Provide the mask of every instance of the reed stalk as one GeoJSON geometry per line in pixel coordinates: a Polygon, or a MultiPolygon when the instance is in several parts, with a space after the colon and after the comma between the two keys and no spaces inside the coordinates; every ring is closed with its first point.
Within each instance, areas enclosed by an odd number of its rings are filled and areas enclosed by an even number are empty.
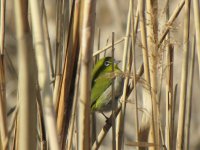
{"type": "MultiPolygon", "coordinates": [[[[115,81],[114,83],[115,79],[116,78],[113,78],[112,83],[112,149],[115,150],[116,150],[116,128],[115,119],[115,115],[114,111],[115,112],[114,108],[116,107],[114,106],[115,100],[115,81]]],[[[114,42],[115,34],[116,33],[112,32],[112,57],[114,61],[114,52],[115,48],[114,47],[114,42]]],[[[112,71],[114,75],[114,63],[112,63],[112,71]]]]}
{"type": "Polygon", "coordinates": [[[172,111],[172,121],[171,121],[172,123],[172,127],[171,132],[172,130],[171,135],[171,142],[172,140],[171,144],[171,148],[174,149],[176,148],[174,147],[176,142],[175,137],[176,136],[175,133],[176,133],[175,128],[175,119],[176,107],[177,95],[178,85],[176,82],[173,93],[174,95],[173,96],[172,111]]]}
{"type": "MultiPolygon", "coordinates": [[[[112,44],[111,44],[109,45],[108,45],[105,47],[101,49],[100,49],[92,54],[94,55],[92,56],[95,56],[105,51],[110,48],[112,48],[112,44]]],[[[124,36],[123,38],[121,38],[114,43],[114,45],[116,45],[124,41],[125,40],[124,36]]]]}
{"type": "Polygon", "coordinates": [[[159,48],[164,40],[169,31],[171,26],[181,11],[185,3],[185,0],[182,0],[176,7],[173,12],[171,16],[166,24],[166,26],[163,32],[162,33],[160,40],[158,42],[157,47],[159,48]]]}
{"type": "MultiPolygon", "coordinates": [[[[143,90],[143,108],[147,110],[147,113],[143,112],[142,117],[142,119],[139,131],[139,141],[142,142],[147,142],[150,126],[151,119],[149,115],[148,114],[152,112],[151,103],[151,95],[149,89],[150,82],[149,67],[148,52],[147,45],[146,30],[145,26],[144,9],[144,0],[140,0],[138,6],[139,4],[139,16],[140,20],[139,23],[141,31],[141,36],[142,52],[143,56],[144,70],[144,78],[146,82],[145,88],[143,90]]],[[[142,147],[139,149],[143,149],[142,147]]]]}
{"type": "MultiPolygon", "coordinates": [[[[199,73],[200,71],[200,2],[197,0],[193,0],[193,4],[194,18],[195,29],[196,39],[196,45],[197,53],[199,68],[199,73]]],[[[199,80],[200,78],[200,72],[199,74],[199,80]]]]}
{"type": "Polygon", "coordinates": [[[44,32],[45,42],[45,46],[48,50],[48,60],[50,67],[50,71],[51,79],[52,81],[55,77],[55,73],[53,63],[52,49],[51,46],[49,32],[48,23],[46,9],[45,5],[43,5],[43,24],[44,32]]]}
{"type": "Polygon", "coordinates": [[[6,108],[6,90],[5,67],[5,54],[4,49],[5,49],[4,45],[5,41],[5,12],[6,2],[5,0],[1,0],[0,11],[0,47],[0,123],[0,149],[6,150],[9,148],[8,145],[9,140],[8,133],[7,123],[6,108]]]}
{"type": "Polygon", "coordinates": [[[90,80],[91,80],[92,59],[92,54],[94,38],[95,20],[96,4],[96,0],[85,0],[83,3],[83,21],[82,25],[81,46],[81,53],[82,57],[81,60],[81,65],[80,92],[80,97],[79,102],[80,106],[79,117],[80,117],[79,122],[80,126],[79,127],[79,149],[90,149],[90,102],[91,88],[91,84],[90,80]]]}
{"type": "Polygon", "coordinates": [[[18,83],[19,103],[19,127],[18,129],[19,131],[17,136],[18,140],[18,149],[23,150],[35,150],[36,148],[36,134],[37,128],[36,113],[37,115],[36,106],[36,92],[35,87],[36,79],[34,59],[33,55],[32,42],[31,35],[28,22],[28,1],[24,0],[20,0],[22,1],[15,1],[14,6],[15,4],[15,14],[16,32],[16,36],[18,45],[19,67],[18,83]]]}
{"type": "Polygon", "coordinates": [[[187,87],[187,79],[188,65],[188,61],[189,43],[189,34],[190,28],[189,30],[190,14],[190,0],[186,0],[185,3],[184,21],[184,25],[183,48],[183,56],[181,80],[180,95],[179,110],[178,125],[177,132],[177,136],[176,149],[179,150],[183,149],[183,137],[184,133],[185,119],[185,111],[186,97],[186,93],[188,88],[187,87]]]}
{"type": "Polygon", "coordinates": [[[171,141],[172,135],[172,107],[173,91],[173,52],[174,50],[172,45],[170,43],[168,47],[167,46],[166,59],[167,63],[166,76],[166,114],[165,131],[165,142],[167,149],[169,149],[170,150],[172,145],[172,139],[171,141]]]}
{"type": "Polygon", "coordinates": [[[159,104],[157,96],[157,88],[158,90],[157,83],[157,76],[158,52],[157,44],[158,38],[158,31],[157,12],[158,6],[156,0],[148,0],[146,4],[147,12],[147,17],[146,15],[147,23],[147,40],[149,51],[150,56],[149,61],[150,72],[151,88],[152,108],[152,120],[150,130],[149,142],[154,142],[156,146],[153,148],[151,148],[156,150],[159,149],[160,141],[160,132],[159,126],[160,128],[159,113],[159,104]]]}
{"type": "MultiPolygon", "coordinates": [[[[138,109],[138,102],[137,95],[136,78],[136,54],[135,50],[136,42],[135,43],[136,39],[137,31],[135,25],[135,24],[139,24],[137,23],[138,21],[138,16],[137,18],[138,14],[137,15],[138,11],[136,13],[136,17],[134,20],[134,11],[135,10],[131,9],[131,17],[132,33],[131,41],[132,43],[132,51],[131,49],[133,57],[132,63],[133,73],[134,78],[133,76],[134,93],[135,107],[135,130],[136,128],[135,133],[136,133],[135,140],[137,143],[139,139],[139,126],[138,109]]],[[[134,1],[132,1],[132,9],[134,6],[134,1]]],[[[140,147],[136,147],[136,150],[140,149],[138,148],[140,147]]]]}
{"type": "Polygon", "coordinates": [[[9,138],[8,133],[7,124],[6,107],[6,88],[5,83],[6,85],[5,76],[5,68],[4,55],[2,54],[0,54],[0,90],[1,88],[0,93],[0,123],[1,121],[0,126],[0,134],[1,132],[0,140],[0,144],[1,142],[0,148],[2,148],[2,150],[7,150],[8,148],[8,142],[9,138]]]}
{"type": "Polygon", "coordinates": [[[52,91],[49,84],[50,83],[50,79],[48,62],[45,49],[45,43],[43,33],[42,23],[41,12],[40,12],[38,0],[30,0],[30,7],[31,17],[32,29],[34,44],[36,59],[38,74],[38,79],[39,87],[41,91],[41,95],[43,102],[43,110],[47,132],[49,143],[51,149],[58,150],[59,148],[58,140],[57,136],[56,127],[55,113],[52,101],[52,91]]]}
{"type": "MultiPolygon", "coordinates": [[[[119,115],[117,122],[117,126],[116,130],[117,134],[116,139],[117,144],[116,149],[118,150],[123,149],[124,139],[124,125],[126,106],[126,96],[127,88],[129,80],[128,76],[127,78],[126,76],[124,80],[124,85],[122,97],[122,107],[120,112],[119,115]]],[[[129,46],[129,42],[131,30],[130,31],[131,23],[131,14],[132,4],[132,0],[130,0],[129,3],[129,8],[128,12],[127,21],[126,34],[124,38],[125,38],[123,52],[123,56],[122,71],[125,72],[129,73],[131,71],[127,69],[127,63],[130,63],[127,61],[128,55],[127,57],[129,46]]]]}
{"type": "Polygon", "coordinates": [[[190,63],[189,64],[188,82],[188,92],[186,105],[186,109],[185,126],[185,131],[184,148],[186,149],[190,149],[190,130],[191,118],[192,102],[193,83],[194,73],[194,69],[195,53],[195,39],[194,37],[192,43],[191,56],[189,60],[190,63]]]}

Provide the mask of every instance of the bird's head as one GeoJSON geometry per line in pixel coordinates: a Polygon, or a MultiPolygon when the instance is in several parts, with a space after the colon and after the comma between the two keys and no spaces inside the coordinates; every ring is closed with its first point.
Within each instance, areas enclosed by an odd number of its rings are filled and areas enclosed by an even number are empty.
{"type": "Polygon", "coordinates": [[[121,62],[119,61],[114,60],[112,57],[105,57],[101,59],[95,64],[94,68],[93,66],[92,75],[92,81],[96,79],[97,77],[106,73],[112,72],[112,66],[114,62],[114,71],[118,71],[116,70],[120,71],[119,66],[118,68],[118,64],[121,62]]]}

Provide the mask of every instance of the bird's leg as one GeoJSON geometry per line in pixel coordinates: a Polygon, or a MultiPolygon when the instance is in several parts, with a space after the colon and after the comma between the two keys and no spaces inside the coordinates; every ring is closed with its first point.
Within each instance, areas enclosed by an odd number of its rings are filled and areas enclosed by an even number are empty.
{"type": "Polygon", "coordinates": [[[107,121],[109,119],[102,111],[101,113],[106,119],[107,121]]]}
{"type": "Polygon", "coordinates": [[[105,123],[106,122],[108,125],[109,123],[111,127],[112,123],[110,119],[102,112],[101,113],[106,119],[105,123]]]}

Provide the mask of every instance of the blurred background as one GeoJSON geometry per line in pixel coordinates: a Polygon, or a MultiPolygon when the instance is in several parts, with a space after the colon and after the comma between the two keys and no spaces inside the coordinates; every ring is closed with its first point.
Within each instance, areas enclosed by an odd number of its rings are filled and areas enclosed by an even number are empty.
{"type": "MultiPolygon", "coordinates": [[[[112,32],[115,32],[115,41],[125,36],[126,30],[126,26],[129,3],[129,0],[97,0],[95,38],[94,51],[98,50],[98,33],[100,30],[100,49],[111,43],[111,38],[112,32]]],[[[15,34],[14,12],[13,3],[14,0],[7,0],[6,9],[6,27],[5,34],[6,68],[6,88],[7,110],[8,111],[15,106],[17,97],[17,79],[16,77],[18,68],[17,67],[17,52],[15,34]],[[13,64],[14,68],[12,67],[11,63],[13,64]]],[[[172,42],[174,45],[174,85],[178,84],[177,98],[176,103],[176,107],[175,124],[177,124],[178,109],[180,90],[180,81],[182,61],[183,39],[183,34],[182,27],[184,23],[183,18],[183,9],[171,27],[171,32],[170,34],[172,42]]],[[[190,150],[200,150],[200,99],[200,82],[198,77],[197,54],[195,54],[195,64],[193,85],[192,102],[191,126],[190,127],[190,150]]],[[[134,149],[126,144],[128,142],[134,141],[135,137],[134,108],[133,101],[133,96],[129,96],[128,100],[126,113],[125,130],[125,149],[134,149]]],[[[45,0],[45,4],[47,12],[48,24],[50,37],[53,53],[55,53],[56,25],[56,11],[55,13],[56,0],[45,0]]],[[[165,1],[160,0],[158,6],[159,37],[162,32],[165,26],[165,1]]],[[[137,68],[141,65],[142,61],[142,52],[141,48],[140,33],[136,40],[136,62],[137,68]]],[[[161,91],[161,119],[163,124],[162,128],[164,129],[165,117],[165,88],[163,87],[161,91]]],[[[111,147],[112,140],[111,130],[104,140],[103,145],[99,148],[103,150],[111,147]]],[[[122,61],[123,51],[123,44],[121,43],[115,46],[115,58],[122,61]]],[[[105,122],[105,119],[102,115],[97,113],[97,133],[100,131],[105,122]]],[[[191,48],[191,42],[193,38],[194,33],[193,10],[191,10],[190,43],[190,50],[191,48]]],[[[170,16],[173,11],[179,2],[179,0],[170,0],[170,16]]],[[[142,106],[142,93],[138,90],[138,95],[139,107],[140,109],[142,106]]],[[[163,83],[165,83],[165,69],[163,69],[162,75],[163,83]]],[[[143,88],[142,83],[137,85],[138,89],[143,88]]],[[[105,55],[111,55],[111,51],[109,49],[105,55]]],[[[165,63],[159,65],[165,68],[167,67],[165,63]]],[[[164,54],[165,49],[159,52],[164,54]]],[[[135,11],[137,6],[137,2],[135,2],[135,11]]],[[[161,70],[157,71],[161,74],[161,70]]],[[[139,114],[141,117],[141,110],[139,114]]],[[[140,32],[140,29],[137,31],[140,32]]],[[[158,83],[160,84],[160,80],[158,83]]]]}

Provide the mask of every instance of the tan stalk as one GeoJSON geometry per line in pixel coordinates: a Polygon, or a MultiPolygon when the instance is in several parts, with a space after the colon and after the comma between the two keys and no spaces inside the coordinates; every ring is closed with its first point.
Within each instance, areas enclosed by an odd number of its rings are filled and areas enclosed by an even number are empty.
{"type": "MultiPolygon", "coordinates": [[[[108,120],[107,120],[105,125],[103,127],[98,136],[96,140],[93,144],[92,146],[92,150],[97,150],[100,146],[103,140],[107,134],[112,125],[112,115],[111,115],[108,120]]],[[[138,70],[137,75],[138,78],[136,78],[136,83],[139,81],[144,72],[144,69],[142,64],[138,70]]],[[[117,117],[117,115],[118,115],[121,108],[121,104],[119,108],[118,106],[118,108],[115,112],[115,117],[117,117]]],[[[132,87],[132,89],[131,87],[127,93],[127,97],[129,96],[132,91],[134,87],[132,87]]]]}
{"type": "Polygon", "coordinates": [[[173,50],[174,52],[173,45],[171,44],[167,47],[166,62],[167,60],[166,79],[166,110],[166,114],[165,131],[165,144],[168,150],[170,150],[172,145],[172,139],[171,141],[172,135],[172,122],[171,124],[172,118],[172,107],[173,91],[173,50]]]}
{"type": "MultiPolygon", "coordinates": [[[[112,48],[112,44],[109,45],[93,53],[93,56],[95,56],[105,51],[110,48],[112,48]]],[[[124,41],[126,39],[124,37],[120,39],[115,42],[114,45],[116,45],[124,41]]]]}
{"type": "MultiPolygon", "coordinates": [[[[147,47],[146,34],[145,22],[144,13],[144,0],[140,0],[138,1],[139,9],[139,22],[141,33],[141,37],[142,51],[143,55],[144,71],[144,78],[146,82],[145,88],[143,88],[143,108],[148,111],[145,111],[148,113],[143,112],[142,117],[141,125],[140,126],[139,137],[139,141],[142,142],[147,142],[150,126],[151,119],[149,113],[150,115],[152,111],[151,104],[151,96],[149,88],[150,83],[149,68],[148,51],[147,47]]],[[[142,146],[141,149],[143,149],[142,146]]]]}
{"type": "Polygon", "coordinates": [[[8,133],[7,123],[6,108],[6,91],[5,66],[5,60],[4,49],[5,31],[5,12],[6,2],[5,0],[1,0],[0,7],[1,5],[0,12],[0,19],[1,17],[0,24],[0,123],[0,149],[6,150],[9,148],[8,145],[9,140],[8,133]]]}
{"type": "Polygon", "coordinates": [[[0,20],[1,18],[0,23],[0,54],[4,54],[4,46],[5,42],[4,44],[5,38],[5,12],[6,4],[6,0],[1,0],[0,3],[1,4],[0,7],[0,20]]]}
{"type": "Polygon", "coordinates": [[[194,16],[195,32],[196,36],[196,45],[197,53],[198,61],[199,69],[198,67],[199,71],[199,80],[200,78],[200,4],[199,0],[193,0],[193,4],[194,16]]]}
{"type": "MultiPolygon", "coordinates": [[[[166,77],[166,101],[165,106],[166,104],[166,109],[165,126],[165,144],[166,148],[170,150],[171,149],[170,145],[171,145],[170,139],[171,131],[171,113],[172,111],[171,106],[172,106],[170,101],[172,96],[173,88],[173,82],[171,86],[171,82],[170,84],[171,75],[170,71],[172,70],[170,58],[171,55],[169,46],[170,38],[170,33],[168,33],[168,35],[166,37],[167,46],[166,49],[166,62],[167,66],[166,77]],[[172,87],[172,90],[171,88],[172,87]]],[[[169,18],[169,0],[166,0],[165,10],[166,8],[165,17],[166,22],[169,18]]],[[[161,101],[161,93],[159,93],[159,101],[161,101]]],[[[161,69],[163,72],[163,63],[161,67],[161,69]]],[[[163,57],[162,63],[164,62],[164,58],[163,57]]],[[[162,72],[161,73],[161,81],[162,79],[162,72]]],[[[161,85],[160,90],[161,92],[162,86],[162,85],[161,85]]],[[[173,77],[172,78],[173,80],[173,77]]]]}
{"type": "MultiPolygon", "coordinates": [[[[114,111],[115,105],[114,107],[115,99],[115,78],[113,78],[112,83],[112,150],[116,150],[116,131],[115,116],[115,109],[114,111]]],[[[115,34],[116,33],[112,32],[112,57],[114,62],[114,52],[115,48],[114,47],[114,42],[115,34]]],[[[114,71],[114,63],[112,63],[112,70],[113,74],[115,74],[114,71]]]]}
{"type": "MultiPolygon", "coordinates": [[[[91,141],[93,144],[96,139],[97,135],[96,130],[97,130],[96,119],[96,113],[95,112],[91,114],[91,121],[92,127],[91,125],[92,131],[92,141],[91,141]]],[[[97,48],[100,49],[101,34],[101,31],[99,27],[98,30],[98,39],[97,48]]],[[[94,60],[94,64],[96,64],[99,59],[100,55],[101,54],[99,54],[95,56],[94,60]]]]}
{"type": "Polygon", "coordinates": [[[8,139],[9,141],[8,133],[7,124],[6,107],[6,88],[5,83],[6,85],[5,76],[5,72],[4,55],[2,54],[0,54],[0,123],[1,121],[0,126],[0,134],[1,132],[0,140],[0,144],[1,142],[0,148],[2,148],[2,150],[7,150],[8,148],[8,139]]]}
{"type": "Polygon", "coordinates": [[[183,50],[182,67],[181,81],[180,94],[179,111],[178,121],[177,136],[176,150],[182,150],[183,148],[183,137],[184,133],[185,117],[185,108],[186,100],[187,84],[187,80],[188,64],[188,60],[189,42],[189,32],[190,12],[190,0],[186,0],[185,2],[184,25],[183,46],[183,50]]]}
{"type": "Polygon", "coordinates": [[[41,13],[39,9],[39,5],[38,0],[30,0],[30,6],[31,18],[34,43],[35,52],[37,65],[38,73],[38,79],[39,87],[41,91],[41,95],[43,102],[43,107],[45,122],[49,143],[51,149],[58,150],[59,148],[58,140],[56,130],[55,113],[52,101],[52,92],[49,84],[50,82],[50,78],[48,66],[48,62],[45,50],[45,40],[44,42],[42,23],[41,13]]]}
{"type": "Polygon", "coordinates": [[[35,150],[36,148],[37,119],[36,100],[36,92],[35,87],[36,79],[35,66],[34,61],[31,35],[28,22],[28,1],[24,0],[20,0],[22,1],[15,1],[14,5],[15,7],[15,16],[16,30],[16,34],[18,49],[19,71],[18,82],[19,104],[19,134],[17,135],[19,139],[18,140],[18,149],[23,150],[35,150]]]}
{"type": "MultiPolygon", "coordinates": [[[[133,76],[134,76],[133,80],[133,84],[135,88],[134,89],[134,94],[135,106],[134,104],[135,108],[135,130],[136,128],[135,133],[136,133],[135,140],[137,143],[139,139],[139,126],[138,111],[138,105],[137,94],[136,79],[136,57],[135,52],[136,54],[135,50],[136,42],[135,42],[136,40],[137,30],[135,30],[135,25],[134,27],[135,23],[134,25],[135,21],[137,25],[138,20],[137,20],[138,17],[135,19],[134,18],[134,13],[133,9],[131,9],[131,18],[132,34],[131,38],[132,46],[132,51],[133,57],[132,55],[133,59],[131,60],[133,60],[132,64],[133,68],[133,76]]],[[[134,7],[134,1],[132,1],[132,8],[134,7]]],[[[138,16],[138,12],[137,10],[136,14],[137,17],[138,16]]],[[[136,150],[140,149],[138,148],[140,147],[136,147],[136,150]]]]}
{"type": "Polygon", "coordinates": [[[158,36],[158,29],[157,14],[158,4],[156,0],[147,0],[146,6],[147,10],[146,18],[147,20],[147,38],[149,53],[150,57],[149,61],[150,73],[151,86],[152,110],[152,121],[150,129],[149,140],[149,142],[154,142],[156,146],[153,148],[151,149],[159,149],[160,141],[160,131],[159,110],[159,104],[157,96],[157,89],[158,91],[157,82],[157,74],[158,54],[158,50],[157,46],[158,36]]]}
{"type": "Polygon", "coordinates": [[[171,145],[172,147],[170,148],[175,149],[174,145],[175,147],[175,131],[176,133],[175,128],[175,118],[176,108],[177,94],[178,85],[177,82],[174,88],[173,95],[174,93],[173,97],[172,106],[172,120],[171,121],[172,127],[171,132],[172,130],[171,137],[171,141],[172,141],[171,145]]]}
{"type": "Polygon", "coordinates": [[[190,150],[188,149],[190,149],[189,145],[190,147],[190,126],[191,118],[192,102],[192,98],[193,86],[194,70],[195,53],[195,38],[193,38],[191,54],[191,56],[189,60],[190,64],[189,66],[188,83],[188,91],[186,107],[186,112],[185,129],[185,133],[184,137],[185,135],[184,144],[184,149],[190,150]]]}
{"type": "MultiPolygon", "coordinates": [[[[116,140],[117,144],[116,149],[119,150],[123,149],[124,145],[124,125],[126,106],[126,96],[127,88],[129,79],[127,76],[124,80],[124,85],[122,97],[122,107],[120,112],[119,115],[117,122],[116,133],[117,131],[116,140]]],[[[130,32],[131,22],[131,14],[132,4],[132,0],[130,0],[129,3],[129,7],[127,19],[127,23],[125,39],[124,43],[123,56],[122,70],[125,74],[126,70],[129,74],[130,70],[127,69],[127,63],[129,63],[129,61],[127,61],[127,57],[129,45],[130,32]]]]}
{"type": "Polygon", "coordinates": [[[171,16],[166,24],[166,26],[163,32],[162,33],[161,37],[157,45],[159,45],[157,47],[159,48],[164,40],[170,29],[172,24],[176,18],[179,14],[183,7],[185,3],[185,0],[182,0],[177,6],[174,10],[171,16]]]}
{"type": "Polygon", "coordinates": [[[90,105],[91,85],[91,76],[92,58],[92,54],[94,39],[95,20],[96,4],[96,0],[85,0],[83,3],[83,21],[82,25],[81,46],[81,53],[82,57],[81,61],[81,65],[80,92],[80,97],[79,102],[80,106],[79,117],[79,149],[83,149],[86,150],[90,149],[90,105]]]}

